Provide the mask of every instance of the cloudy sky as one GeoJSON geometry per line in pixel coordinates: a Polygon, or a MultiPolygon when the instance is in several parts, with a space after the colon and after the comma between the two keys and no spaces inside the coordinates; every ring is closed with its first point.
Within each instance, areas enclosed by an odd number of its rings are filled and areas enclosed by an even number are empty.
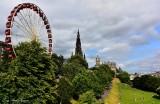
{"type": "Polygon", "coordinates": [[[54,45],[53,52],[59,54],[63,54],[67,59],[75,49],[76,37],[78,28],[80,31],[83,52],[85,53],[90,67],[95,66],[95,58],[97,54],[101,57],[101,62],[110,61],[114,61],[117,63],[117,67],[122,67],[122,69],[131,73],[138,72],[142,73],[147,72],[160,71],[160,5],[160,0],[0,0],[0,35],[2,42],[3,40],[6,20],[11,10],[17,5],[21,3],[28,2],[34,3],[40,7],[45,13],[49,21],[52,28],[53,34],[54,45]]]}

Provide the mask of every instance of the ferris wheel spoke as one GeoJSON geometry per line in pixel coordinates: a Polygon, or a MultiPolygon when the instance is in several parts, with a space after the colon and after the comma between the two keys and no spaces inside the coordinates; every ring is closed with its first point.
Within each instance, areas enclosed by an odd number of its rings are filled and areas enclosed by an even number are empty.
{"type": "Polygon", "coordinates": [[[44,42],[48,42],[48,40],[43,39],[39,39],[39,40],[44,42]]]}
{"type": "Polygon", "coordinates": [[[19,23],[15,21],[13,24],[15,25],[13,26],[15,26],[21,30],[26,34],[29,35],[29,31],[23,26],[19,24],[19,23]]]}
{"type": "MultiPolygon", "coordinates": [[[[42,29],[41,26],[43,23],[41,20],[43,18],[39,17],[38,20],[38,34],[40,34],[42,29]]],[[[44,26],[44,25],[43,24],[43,26],[44,26]]]]}
{"type": "Polygon", "coordinates": [[[33,11],[30,11],[29,15],[30,13],[29,17],[29,21],[31,24],[30,23],[32,30],[34,31],[34,35],[35,33],[34,25],[35,27],[34,22],[35,20],[33,18],[33,11]]]}
{"type": "Polygon", "coordinates": [[[22,21],[22,18],[20,16],[17,15],[18,19],[21,20],[18,22],[18,21],[14,20],[18,25],[22,27],[29,33],[31,32],[28,30],[28,28],[26,27],[25,23],[22,21]],[[20,23],[19,22],[20,22],[20,23]]]}
{"type": "Polygon", "coordinates": [[[34,21],[35,19],[34,23],[35,27],[34,25],[36,32],[37,36],[38,34],[37,26],[38,28],[37,22],[37,18],[36,13],[32,14],[34,15],[34,21]]]}
{"type": "Polygon", "coordinates": [[[28,10],[24,10],[21,12],[20,13],[23,19],[26,24],[26,25],[30,30],[31,28],[28,22],[28,13],[24,12],[28,10]]]}
{"type": "Polygon", "coordinates": [[[45,29],[45,25],[44,27],[43,25],[39,32],[39,35],[42,36],[44,34],[42,33],[45,29]]]}
{"type": "Polygon", "coordinates": [[[34,34],[31,34],[34,39],[37,39],[38,38],[37,34],[38,35],[37,29],[38,25],[36,25],[37,18],[36,20],[35,15],[35,14],[32,10],[32,12],[30,12],[29,21],[31,25],[32,29],[34,32],[34,34]]]}
{"type": "Polygon", "coordinates": [[[33,21],[31,18],[31,12],[32,11],[28,10],[29,18],[28,16],[29,20],[29,24],[30,24],[32,28],[31,29],[32,33],[35,33],[34,30],[33,26],[34,28],[33,24],[32,20],[33,21]]]}
{"type": "Polygon", "coordinates": [[[32,31],[32,27],[30,27],[27,21],[24,17],[21,12],[20,13],[22,17],[29,29],[32,34],[29,35],[31,35],[35,33],[32,31]]]}
{"type": "Polygon", "coordinates": [[[43,45],[41,46],[48,47],[47,44],[48,44],[48,40],[43,39],[39,39],[38,38],[39,42],[43,45]]]}
{"type": "Polygon", "coordinates": [[[13,36],[21,37],[26,38],[30,38],[27,36],[23,36],[19,34],[14,34],[12,33],[13,36]]]}
{"type": "MultiPolygon", "coordinates": [[[[28,30],[29,30],[23,18],[19,12],[17,15],[17,16],[21,24],[28,30]]],[[[18,21],[18,20],[17,19],[17,21],[18,21]]]]}

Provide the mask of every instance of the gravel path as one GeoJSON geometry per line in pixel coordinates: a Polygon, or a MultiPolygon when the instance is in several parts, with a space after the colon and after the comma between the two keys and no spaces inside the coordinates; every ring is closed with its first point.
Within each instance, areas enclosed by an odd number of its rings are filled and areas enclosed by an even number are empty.
{"type": "Polygon", "coordinates": [[[103,99],[108,96],[109,93],[112,87],[112,84],[110,84],[108,91],[107,88],[101,96],[101,99],[103,99]]]}

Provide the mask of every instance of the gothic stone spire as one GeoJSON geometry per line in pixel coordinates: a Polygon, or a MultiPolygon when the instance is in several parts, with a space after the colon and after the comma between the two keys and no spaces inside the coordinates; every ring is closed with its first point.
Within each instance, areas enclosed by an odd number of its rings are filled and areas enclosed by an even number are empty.
{"type": "Polygon", "coordinates": [[[77,34],[76,46],[75,51],[75,55],[77,55],[77,54],[82,56],[83,57],[82,49],[81,46],[81,42],[80,37],[79,28],[77,34]]]}

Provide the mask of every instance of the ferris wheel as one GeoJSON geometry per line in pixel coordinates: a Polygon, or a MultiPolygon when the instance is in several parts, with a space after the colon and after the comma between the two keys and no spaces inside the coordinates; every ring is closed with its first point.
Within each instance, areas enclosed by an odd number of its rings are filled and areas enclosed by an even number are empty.
{"type": "Polygon", "coordinates": [[[30,41],[34,40],[39,41],[42,45],[43,46],[47,48],[47,51],[50,56],[52,53],[52,34],[49,22],[46,16],[42,10],[37,6],[35,4],[29,3],[22,3],[24,4],[20,4],[13,9],[7,19],[5,34],[6,36],[5,41],[8,45],[7,44],[6,50],[9,51],[9,58],[15,58],[17,55],[14,49],[15,46],[19,43],[25,41],[30,41]]]}

